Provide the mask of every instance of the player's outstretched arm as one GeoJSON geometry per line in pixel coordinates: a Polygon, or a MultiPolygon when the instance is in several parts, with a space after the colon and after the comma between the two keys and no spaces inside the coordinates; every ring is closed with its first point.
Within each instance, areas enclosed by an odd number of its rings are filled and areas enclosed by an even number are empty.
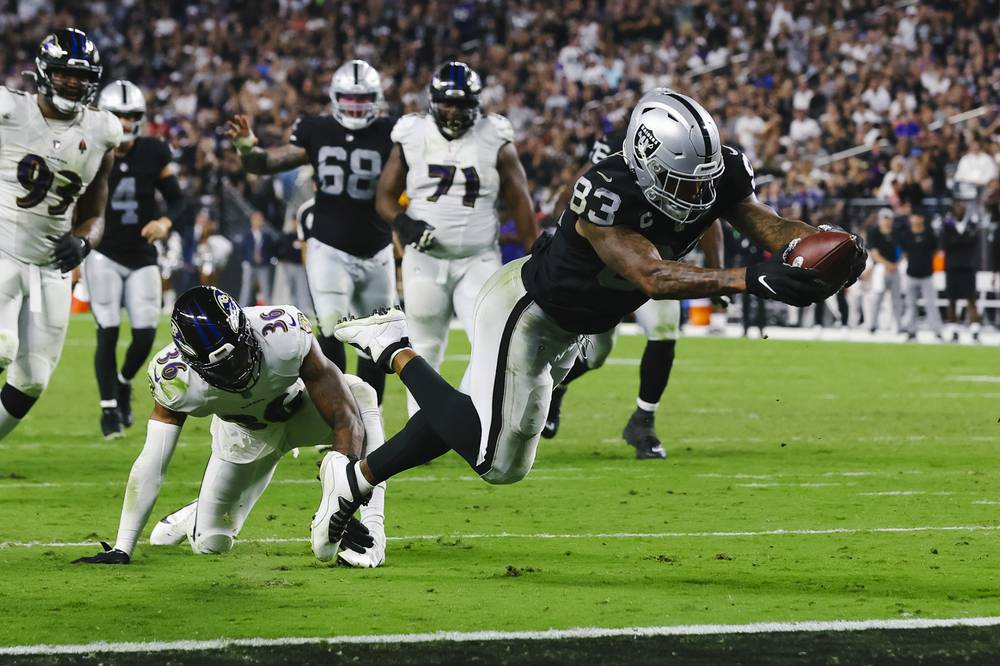
{"type": "Polygon", "coordinates": [[[317,341],[313,338],[310,350],[303,361],[300,370],[300,376],[317,410],[333,431],[333,449],[344,455],[360,458],[363,452],[365,430],[361,416],[345,378],[337,366],[327,359],[321,350],[317,341]]]}
{"type": "Polygon", "coordinates": [[[797,238],[802,238],[817,233],[817,229],[803,222],[781,217],[770,207],[761,202],[752,194],[732,207],[725,217],[736,229],[753,240],[756,245],[773,253],[781,251],[788,243],[797,238]]]}
{"type": "Polygon", "coordinates": [[[177,444],[186,415],[155,404],[148,423],[146,441],[142,450],[133,464],[126,487],[117,538],[113,549],[105,546],[103,551],[93,556],[79,558],[72,563],[101,564],[127,564],[140,534],[150,515],[159,493],[166,470],[177,444]]]}
{"type": "Polygon", "coordinates": [[[675,299],[707,297],[741,292],[745,289],[744,269],[711,269],[680,262],[662,260],[655,246],[635,230],[621,226],[601,226],[577,220],[576,226],[577,232],[589,241],[605,265],[653,299],[675,299]]]}
{"type": "Polygon", "coordinates": [[[536,218],[524,168],[519,159],[517,151],[513,143],[506,143],[499,149],[497,167],[500,178],[501,188],[507,210],[514,219],[519,240],[526,250],[530,249],[542,231],[536,218]]]}
{"type": "Polygon", "coordinates": [[[226,133],[231,140],[239,153],[242,165],[248,173],[259,174],[275,174],[308,164],[310,160],[308,153],[305,149],[291,144],[268,149],[262,149],[256,146],[258,140],[250,128],[248,118],[243,115],[237,115],[228,121],[226,133]]]}
{"type": "Polygon", "coordinates": [[[724,263],[724,235],[721,221],[716,220],[708,227],[699,240],[699,244],[704,255],[704,266],[707,268],[722,268],[724,263]]]}

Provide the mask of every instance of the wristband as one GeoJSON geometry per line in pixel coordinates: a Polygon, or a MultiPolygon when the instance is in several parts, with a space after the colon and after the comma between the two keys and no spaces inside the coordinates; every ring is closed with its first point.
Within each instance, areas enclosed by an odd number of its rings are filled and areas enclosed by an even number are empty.
{"type": "Polygon", "coordinates": [[[232,139],[233,144],[241,156],[250,153],[254,148],[256,146],[257,140],[253,132],[252,131],[246,136],[237,136],[232,139]]]}

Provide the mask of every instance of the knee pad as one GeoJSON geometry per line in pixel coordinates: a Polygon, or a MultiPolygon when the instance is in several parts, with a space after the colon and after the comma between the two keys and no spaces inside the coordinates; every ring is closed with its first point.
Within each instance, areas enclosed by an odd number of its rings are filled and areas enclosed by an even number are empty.
{"type": "Polygon", "coordinates": [[[16,388],[26,395],[37,399],[47,386],[54,368],[52,359],[38,354],[29,354],[25,357],[22,357],[19,362],[12,365],[8,378],[8,383],[16,388]]]}
{"type": "Polygon", "coordinates": [[[589,370],[593,370],[602,367],[609,355],[614,345],[614,331],[607,333],[588,336],[589,345],[586,346],[585,351],[584,360],[589,370]]]}
{"type": "Polygon", "coordinates": [[[493,467],[489,471],[482,475],[483,480],[492,485],[506,485],[515,483],[524,479],[530,470],[530,467],[515,466],[493,467]]]}
{"type": "Polygon", "coordinates": [[[226,554],[232,549],[235,541],[234,537],[226,534],[198,534],[191,541],[191,545],[192,549],[195,554],[226,554]]]}
{"type": "Polygon", "coordinates": [[[15,332],[8,329],[0,329],[0,372],[7,368],[13,361],[16,355],[18,344],[18,340],[15,332]]]}

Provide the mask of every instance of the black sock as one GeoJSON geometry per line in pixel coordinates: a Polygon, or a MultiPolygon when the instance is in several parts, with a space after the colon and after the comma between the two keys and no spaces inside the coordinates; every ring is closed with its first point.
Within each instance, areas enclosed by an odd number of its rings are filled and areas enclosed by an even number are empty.
{"type": "Polygon", "coordinates": [[[583,357],[578,355],[573,365],[561,383],[562,386],[566,386],[571,382],[578,378],[590,370],[590,368],[583,357]]]}
{"type": "Polygon", "coordinates": [[[97,342],[94,359],[95,371],[101,401],[117,399],[118,390],[116,348],[119,335],[119,327],[97,327],[97,342]]]}
{"type": "Polygon", "coordinates": [[[381,405],[382,403],[386,380],[386,374],[372,360],[360,355],[357,360],[357,376],[368,384],[376,391],[378,404],[381,405]]]}
{"type": "Polygon", "coordinates": [[[132,380],[145,364],[153,347],[156,334],[156,328],[133,328],[131,341],[127,349],[121,370],[121,375],[127,380],[132,380]]]}
{"type": "Polygon", "coordinates": [[[675,355],[676,340],[663,340],[661,341],[648,341],[641,360],[640,369],[640,376],[639,399],[648,403],[658,403],[668,383],[675,355]]]}
{"type": "Polygon", "coordinates": [[[430,426],[439,437],[451,448],[463,456],[470,465],[474,467],[478,456],[482,427],[471,397],[457,390],[447,383],[423,358],[418,356],[408,362],[400,374],[400,379],[409,390],[425,415],[430,426]]]}
{"type": "Polygon", "coordinates": [[[9,384],[5,384],[0,391],[0,403],[9,415],[17,419],[22,419],[37,401],[38,397],[30,397],[9,384]]]}
{"type": "Polygon", "coordinates": [[[450,449],[449,445],[437,435],[428,421],[426,411],[420,410],[409,419],[402,429],[366,458],[368,466],[375,478],[376,484],[408,469],[419,466],[444,454],[450,449]]]}
{"type": "Polygon", "coordinates": [[[332,336],[320,336],[319,341],[321,349],[326,357],[334,363],[342,372],[346,372],[346,354],[343,343],[332,336]]]}

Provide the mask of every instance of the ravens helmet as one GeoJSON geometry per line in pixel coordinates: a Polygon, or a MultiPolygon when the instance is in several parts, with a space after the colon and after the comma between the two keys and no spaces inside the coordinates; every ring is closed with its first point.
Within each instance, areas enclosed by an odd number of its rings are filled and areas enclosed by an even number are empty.
{"type": "Polygon", "coordinates": [[[430,85],[430,111],[441,133],[449,140],[458,138],[474,125],[480,113],[480,102],[479,97],[483,87],[480,78],[466,63],[454,61],[443,64],[435,74],[430,85]]]}
{"type": "Polygon", "coordinates": [[[715,183],[725,171],[719,129],[709,112],[694,99],[665,88],[657,88],[644,94],[632,112],[623,147],[623,156],[647,200],[676,223],[687,224],[695,222],[714,205],[716,197],[715,183]]]}
{"type": "Polygon", "coordinates": [[[260,375],[261,349],[244,311],[228,293],[211,286],[196,286],[182,294],[177,300],[170,319],[172,338],[182,357],[206,382],[218,388],[232,392],[243,392],[254,385],[260,375]]]}
{"type": "Polygon", "coordinates": [[[97,91],[102,71],[100,55],[96,46],[83,31],[71,28],[57,30],[47,35],[40,45],[36,59],[36,83],[39,93],[49,98],[58,111],[69,114],[78,111],[81,106],[92,102],[97,91]],[[58,83],[51,78],[57,73],[68,73],[69,77],[61,77],[58,83]]]}

